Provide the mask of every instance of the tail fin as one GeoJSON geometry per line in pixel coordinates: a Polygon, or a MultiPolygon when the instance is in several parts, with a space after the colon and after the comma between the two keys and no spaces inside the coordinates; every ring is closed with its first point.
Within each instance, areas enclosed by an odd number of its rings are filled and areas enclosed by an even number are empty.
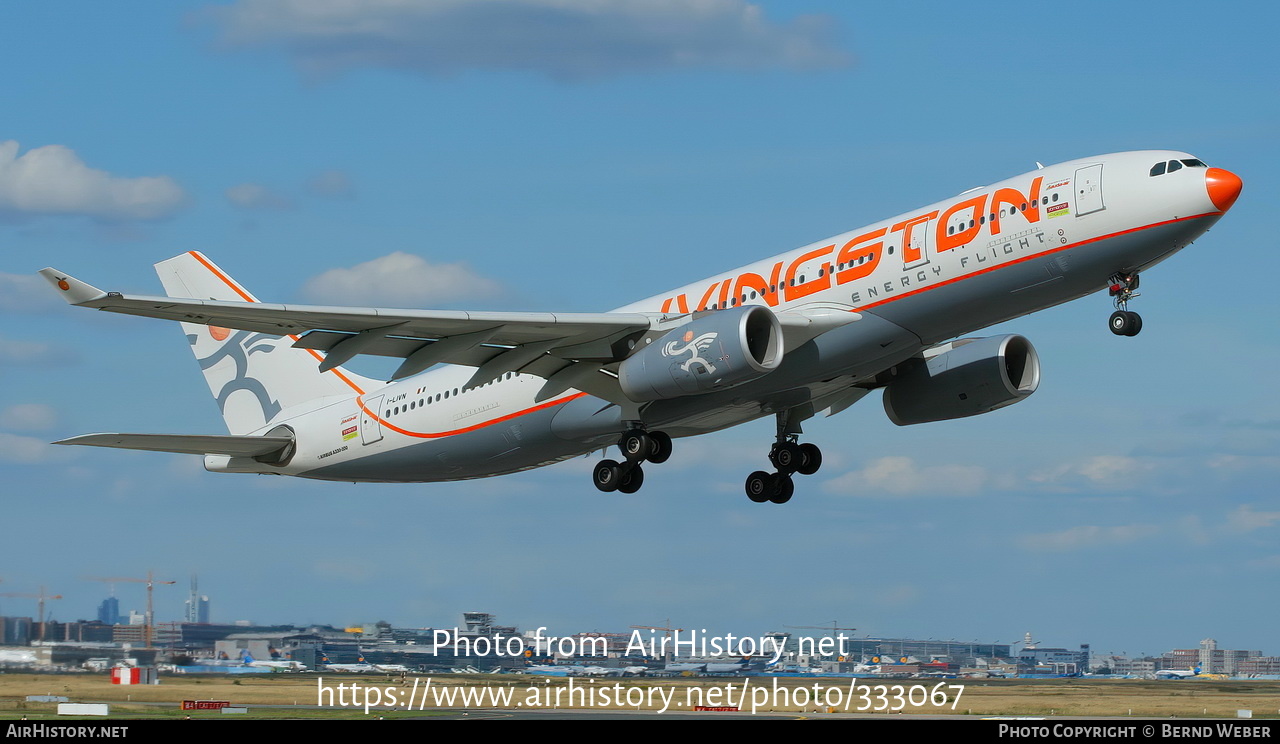
{"type": "MultiPolygon", "coordinates": [[[[268,424],[284,409],[321,397],[360,394],[384,384],[337,368],[321,373],[317,366],[323,357],[316,352],[292,347],[295,337],[281,336],[188,323],[181,324],[210,389],[218,404],[229,432],[234,435],[248,434],[268,424]]],[[[253,302],[259,301],[203,255],[193,251],[158,263],[155,267],[168,297],[253,302]]]]}

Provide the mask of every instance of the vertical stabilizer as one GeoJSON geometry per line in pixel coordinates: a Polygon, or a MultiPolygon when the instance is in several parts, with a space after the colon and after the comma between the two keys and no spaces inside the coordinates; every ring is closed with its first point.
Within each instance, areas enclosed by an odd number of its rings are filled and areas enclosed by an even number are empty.
{"type": "MultiPolygon", "coordinates": [[[[383,384],[337,368],[321,373],[317,366],[324,357],[317,352],[292,347],[296,338],[182,322],[182,327],[231,434],[237,435],[252,433],[272,421],[282,410],[322,397],[359,394],[383,384]]],[[[156,264],[155,268],[168,296],[223,301],[258,302],[251,294],[203,255],[192,251],[156,264]]]]}

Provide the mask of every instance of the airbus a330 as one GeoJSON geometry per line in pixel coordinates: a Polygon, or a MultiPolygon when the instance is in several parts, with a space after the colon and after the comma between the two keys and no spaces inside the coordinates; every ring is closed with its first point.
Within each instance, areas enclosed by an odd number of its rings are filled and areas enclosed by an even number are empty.
{"type": "Polygon", "coordinates": [[[209,471],[274,474],[353,482],[428,482],[478,478],[528,470],[617,445],[621,455],[596,464],[592,481],[601,491],[637,492],[648,464],[669,459],[676,440],[775,415],[778,426],[767,457],[773,468],[750,473],[744,487],[752,501],[784,503],[793,496],[795,476],[816,473],[823,458],[816,444],[800,441],[803,422],[819,413],[836,414],[879,388],[888,418],[902,426],[979,415],[1021,401],[1037,389],[1041,371],[1034,346],[1023,336],[963,337],[982,328],[1105,290],[1116,306],[1107,322],[1115,335],[1136,336],[1143,321],[1128,305],[1138,296],[1139,274],[1187,246],[1214,225],[1236,201],[1243,183],[1236,175],[1178,151],[1138,151],[1097,156],[1044,167],[600,314],[469,312],[263,304],[206,257],[193,251],[155,265],[168,297],[108,293],[52,268],[40,271],[70,303],[81,307],[179,321],[227,424],[227,435],[89,434],[57,443],[201,454],[209,471]],[[403,359],[388,381],[368,379],[340,367],[359,353],[403,359]]]}

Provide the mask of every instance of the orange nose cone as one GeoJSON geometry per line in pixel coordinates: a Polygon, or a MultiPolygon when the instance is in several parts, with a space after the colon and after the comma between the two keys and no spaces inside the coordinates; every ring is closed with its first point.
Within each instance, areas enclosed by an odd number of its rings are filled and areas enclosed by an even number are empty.
{"type": "Polygon", "coordinates": [[[1209,168],[1206,173],[1206,185],[1209,196],[1214,205],[1222,212],[1226,212],[1236,201],[1242,188],[1242,180],[1233,173],[1224,169],[1216,168],[1209,168]]]}

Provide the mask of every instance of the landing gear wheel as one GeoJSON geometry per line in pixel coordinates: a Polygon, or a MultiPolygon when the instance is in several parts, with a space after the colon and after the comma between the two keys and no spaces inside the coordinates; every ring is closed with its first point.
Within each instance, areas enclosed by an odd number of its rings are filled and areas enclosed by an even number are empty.
{"type": "Polygon", "coordinates": [[[593,471],[593,482],[600,491],[611,492],[619,489],[622,478],[622,467],[614,460],[604,460],[597,464],[593,471]]]}
{"type": "Polygon", "coordinates": [[[629,468],[622,468],[622,473],[617,488],[619,492],[627,494],[636,493],[642,486],[644,479],[644,474],[642,468],[637,464],[629,468]]]}
{"type": "Polygon", "coordinates": [[[789,501],[794,493],[794,483],[789,476],[779,474],[776,478],[775,490],[768,500],[776,504],[783,504],[789,501]]]}
{"type": "Polygon", "coordinates": [[[671,437],[663,432],[657,431],[647,433],[651,443],[651,452],[647,459],[651,462],[657,464],[666,462],[672,454],[673,447],[671,437]]]}
{"type": "Polygon", "coordinates": [[[1135,336],[1139,334],[1143,326],[1142,318],[1137,312],[1131,312],[1133,322],[1133,326],[1131,330],[1127,335],[1130,336],[1135,336]]]}
{"type": "Polygon", "coordinates": [[[649,436],[644,431],[635,430],[625,433],[619,441],[618,445],[626,459],[633,462],[643,461],[651,453],[653,446],[649,436]]]}
{"type": "Polygon", "coordinates": [[[1117,310],[1110,316],[1109,325],[1111,332],[1116,335],[1131,336],[1136,336],[1140,331],[1142,327],[1141,317],[1135,312],[1123,310],[1117,310]]]}
{"type": "Polygon", "coordinates": [[[774,489],[774,483],[776,476],[763,471],[755,471],[747,478],[745,486],[746,492],[750,500],[756,503],[764,503],[769,501],[774,489]]]}
{"type": "Polygon", "coordinates": [[[811,475],[815,473],[820,469],[822,462],[822,457],[821,450],[815,445],[810,443],[799,444],[800,458],[800,464],[796,471],[803,475],[811,475]]]}
{"type": "Polygon", "coordinates": [[[770,453],[770,462],[782,473],[788,473],[796,471],[803,458],[800,446],[790,442],[779,442],[770,453]]]}

